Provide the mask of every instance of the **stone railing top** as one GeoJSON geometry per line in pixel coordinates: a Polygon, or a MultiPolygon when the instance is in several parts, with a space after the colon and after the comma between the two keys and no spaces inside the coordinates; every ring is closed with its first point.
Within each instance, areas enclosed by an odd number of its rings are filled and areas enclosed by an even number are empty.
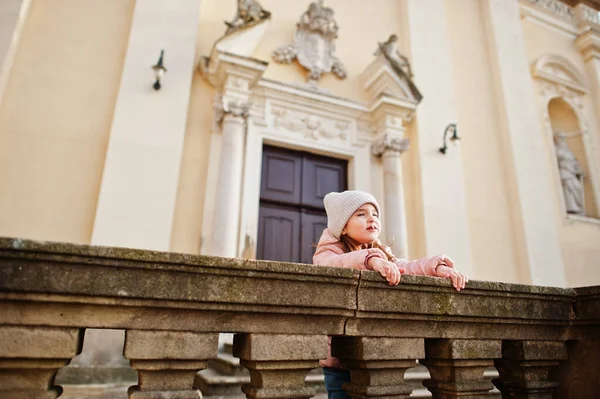
{"type": "Polygon", "coordinates": [[[365,336],[559,340],[569,336],[597,334],[600,323],[600,287],[569,289],[476,281],[470,281],[466,290],[455,292],[448,280],[421,276],[403,276],[400,285],[391,287],[376,272],[288,263],[234,259],[129,249],[40,242],[0,237],[0,325],[40,325],[70,327],[156,329],[207,332],[253,332],[365,336]]]}

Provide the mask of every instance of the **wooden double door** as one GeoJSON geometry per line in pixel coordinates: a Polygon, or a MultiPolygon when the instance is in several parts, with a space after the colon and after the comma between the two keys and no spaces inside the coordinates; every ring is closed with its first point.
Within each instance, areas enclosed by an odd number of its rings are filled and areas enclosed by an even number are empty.
{"type": "Polygon", "coordinates": [[[312,263],[312,257],[319,239],[327,224],[323,201],[324,196],[329,192],[346,190],[347,184],[347,161],[268,146],[263,147],[260,198],[257,259],[307,263],[312,263]]]}

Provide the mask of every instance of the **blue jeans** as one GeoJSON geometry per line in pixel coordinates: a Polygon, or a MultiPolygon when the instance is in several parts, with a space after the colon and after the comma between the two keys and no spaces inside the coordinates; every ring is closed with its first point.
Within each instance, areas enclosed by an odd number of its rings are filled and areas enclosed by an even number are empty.
{"type": "Polygon", "coordinates": [[[346,392],[342,389],[342,384],[350,383],[350,372],[347,370],[336,368],[323,367],[323,370],[325,378],[325,384],[328,394],[328,399],[350,399],[346,392]]]}

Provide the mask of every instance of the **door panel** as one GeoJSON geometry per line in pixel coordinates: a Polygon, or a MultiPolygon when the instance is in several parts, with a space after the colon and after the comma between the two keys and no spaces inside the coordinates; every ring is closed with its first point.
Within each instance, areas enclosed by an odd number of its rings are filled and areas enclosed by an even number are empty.
{"type": "Polygon", "coordinates": [[[312,258],[316,249],[317,244],[323,231],[327,226],[327,218],[325,214],[322,213],[306,212],[301,213],[301,237],[300,258],[300,262],[311,264],[312,262],[312,258]]]}
{"type": "Polygon", "coordinates": [[[263,149],[261,191],[260,198],[257,258],[261,259],[294,262],[311,263],[315,247],[327,223],[323,202],[324,195],[332,191],[344,191],[346,187],[347,161],[266,146],[263,149]]]}
{"type": "Polygon", "coordinates": [[[261,190],[261,199],[290,204],[299,204],[301,199],[302,157],[295,153],[288,151],[271,147],[265,147],[263,152],[262,167],[261,190]]]}
{"type": "Polygon", "coordinates": [[[295,209],[288,209],[280,207],[268,205],[260,206],[259,213],[258,255],[258,259],[293,262],[300,262],[299,252],[300,242],[300,211],[295,209]]]}
{"type": "Polygon", "coordinates": [[[333,191],[339,192],[345,190],[346,184],[346,162],[338,160],[319,157],[306,157],[303,164],[302,191],[302,204],[319,208],[323,208],[323,199],[326,194],[333,191]]]}

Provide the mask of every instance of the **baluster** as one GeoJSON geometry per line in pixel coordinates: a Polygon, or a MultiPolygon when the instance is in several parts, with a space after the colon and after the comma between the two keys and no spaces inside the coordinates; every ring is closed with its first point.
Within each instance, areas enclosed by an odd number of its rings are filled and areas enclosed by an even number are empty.
{"type": "Polygon", "coordinates": [[[503,398],[530,399],[553,398],[558,383],[555,379],[554,371],[559,365],[559,361],[568,359],[566,347],[563,342],[549,341],[503,341],[502,346],[502,358],[495,361],[500,377],[493,381],[497,388],[502,392],[503,398]]]}
{"type": "Polygon", "coordinates": [[[218,334],[214,333],[209,334],[203,333],[183,332],[132,330],[126,330],[124,356],[131,361],[131,365],[139,374],[138,386],[129,387],[129,399],[202,399],[202,393],[193,387],[194,378],[197,372],[206,368],[208,359],[216,358],[218,346],[218,334]]]}
{"type": "Polygon", "coordinates": [[[78,354],[81,346],[82,330],[73,328],[17,327],[0,326],[0,399],[56,399],[62,392],[62,388],[53,385],[55,375],[59,369],[66,365],[69,360],[78,354]]]}
{"type": "Polygon", "coordinates": [[[351,374],[351,382],[343,387],[351,398],[373,398],[377,397],[394,398],[409,398],[413,388],[405,382],[404,377],[406,370],[416,365],[416,359],[424,357],[424,339],[358,337],[332,337],[332,355],[339,358],[343,365],[349,369],[351,374]]]}
{"type": "Polygon", "coordinates": [[[243,386],[242,390],[249,399],[268,398],[310,398],[316,394],[315,388],[305,386],[305,377],[310,370],[318,367],[319,359],[327,358],[327,336],[286,335],[246,334],[236,334],[234,338],[233,355],[240,358],[240,364],[249,370],[251,377],[251,383],[243,386]]]}
{"type": "Polygon", "coordinates": [[[493,389],[493,384],[483,377],[485,369],[494,365],[494,359],[501,358],[501,341],[489,340],[441,339],[426,339],[425,344],[426,358],[419,362],[427,367],[432,378],[422,383],[431,392],[434,399],[466,398],[480,398],[493,389]]]}

